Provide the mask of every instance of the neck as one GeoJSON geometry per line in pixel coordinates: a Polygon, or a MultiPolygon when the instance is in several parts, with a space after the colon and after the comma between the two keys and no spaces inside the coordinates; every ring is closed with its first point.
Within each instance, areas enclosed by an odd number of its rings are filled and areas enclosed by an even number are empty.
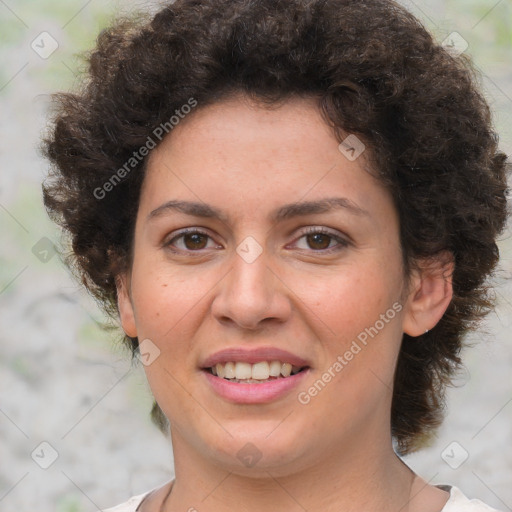
{"type": "MultiPolygon", "coordinates": [[[[297,471],[277,474],[271,467],[261,468],[257,473],[241,474],[228,467],[221,469],[189,446],[177,432],[172,432],[176,477],[172,490],[162,510],[194,510],[224,512],[232,511],[234,506],[242,512],[254,512],[264,510],[280,510],[321,512],[373,510],[383,512],[400,510],[408,512],[415,475],[394,453],[390,441],[373,438],[372,443],[350,443],[338,450],[330,450],[314,464],[309,464],[297,471]]],[[[296,461],[291,465],[298,466],[296,461]]]]}

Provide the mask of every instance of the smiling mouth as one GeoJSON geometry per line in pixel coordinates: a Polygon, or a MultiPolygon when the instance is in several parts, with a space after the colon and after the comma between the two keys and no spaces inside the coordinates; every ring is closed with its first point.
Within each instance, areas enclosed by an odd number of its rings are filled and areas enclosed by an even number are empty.
{"type": "Polygon", "coordinates": [[[263,361],[253,364],[238,361],[234,362],[218,363],[212,367],[205,368],[206,371],[220,378],[236,383],[245,383],[252,384],[263,383],[275,380],[288,378],[301,372],[307,369],[307,366],[302,367],[294,366],[289,363],[284,363],[278,360],[271,361],[263,361]]]}

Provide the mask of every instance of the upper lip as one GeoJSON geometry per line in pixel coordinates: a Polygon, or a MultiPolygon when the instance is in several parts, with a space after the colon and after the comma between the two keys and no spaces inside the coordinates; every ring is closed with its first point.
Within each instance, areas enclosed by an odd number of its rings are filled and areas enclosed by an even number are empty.
{"type": "Polygon", "coordinates": [[[218,363],[224,364],[228,362],[244,362],[254,364],[263,361],[273,361],[277,360],[284,363],[289,363],[294,366],[301,367],[310,366],[307,360],[300,357],[285,350],[272,347],[263,347],[250,349],[243,347],[231,347],[219,351],[207,357],[201,364],[201,368],[209,368],[214,366],[218,363]]]}

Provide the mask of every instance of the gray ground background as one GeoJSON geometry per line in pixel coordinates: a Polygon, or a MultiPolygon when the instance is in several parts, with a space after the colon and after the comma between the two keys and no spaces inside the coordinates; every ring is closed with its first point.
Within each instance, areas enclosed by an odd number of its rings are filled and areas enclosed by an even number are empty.
{"type": "MultiPolygon", "coordinates": [[[[113,13],[133,7],[154,8],[155,3],[84,0],[52,1],[0,0],[0,462],[0,512],[17,512],[35,509],[62,512],[98,511],[162,483],[172,476],[172,452],[168,441],[149,422],[151,398],[140,367],[132,366],[118,342],[120,336],[102,331],[100,311],[71,278],[50,245],[59,243],[59,232],[47,219],[41,203],[40,184],[47,167],[37,152],[38,139],[44,126],[49,93],[74,86],[81,64],[76,53],[90,47],[98,31],[107,24],[113,13]],[[60,46],[51,56],[42,59],[31,47],[31,43],[42,31],[48,31],[60,46]]],[[[502,270],[497,282],[498,309],[472,338],[477,345],[466,353],[466,367],[455,388],[449,391],[449,413],[434,445],[405,460],[429,482],[458,484],[471,497],[479,497],[500,510],[512,510],[512,344],[509,332],[512,324],[512,243],[507,234],[501,244],[502,270]]],[[[512,0],[446,0],[403,2],[426,23],[440,41],[456,30],[463,37],[483,76],[484,88],[495,112],[495,120],[504,150],[512,153],[512,0]]]]}

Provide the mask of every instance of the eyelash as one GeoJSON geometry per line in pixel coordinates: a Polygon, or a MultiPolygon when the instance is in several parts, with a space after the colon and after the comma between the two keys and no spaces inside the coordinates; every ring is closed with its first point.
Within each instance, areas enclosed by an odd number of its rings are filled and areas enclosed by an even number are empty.
{"type": "Polygon", "coordinates": [[[349,242],[344,238],[323,227],[310,227],[300,235],[295,241],[296,242],[306,236],[311,235],[318,234],[325,235],[329,237],[333,240],[337,242],[337,245],[326,249],[318,250],[308,249],[315,253],[324,254],[330,254],[341,250],[349,246],[349,242]]]}
{"type": "Polygon", "coordinates": [[[190,250],[178,249],[174,248],[172,244],[177,240],[183,237],[188,234],[198,234],[209,238],[213,240],[211,236],[207,232],[202,230],[198,228],[187,228],[180,231],[167,242],[164,243],[164,246],[174,253],[179,254],[183,254],[185,251],[187,254],[200,253],[202,250],[190,250]]]}
{"type": "MultiPolygon", "coordinates": [[[[295,243],[305,237],[309,235],[319,234],[328,236],[333,240],[337,242],[337,245],[326,249],[314,250],[316,249],[299,249],[303,251],[310,251],[319,254],[330,254],[340,250],[350,245],[349,241],[323,227],[311,227],[302,232],[299,237],[294,240],[295,243]]],[[[189,234],[198,234],[213,239],[207,232],[197,228],[187,228],[179,232],[168,241],[164,243],[164,246],[174,253],[181,254],[185,253],[190,254],[199,253],[195,255],[199,255],[205,249],[191,250],[176,249],[173,245],[175,241],[189,234]]]]}

